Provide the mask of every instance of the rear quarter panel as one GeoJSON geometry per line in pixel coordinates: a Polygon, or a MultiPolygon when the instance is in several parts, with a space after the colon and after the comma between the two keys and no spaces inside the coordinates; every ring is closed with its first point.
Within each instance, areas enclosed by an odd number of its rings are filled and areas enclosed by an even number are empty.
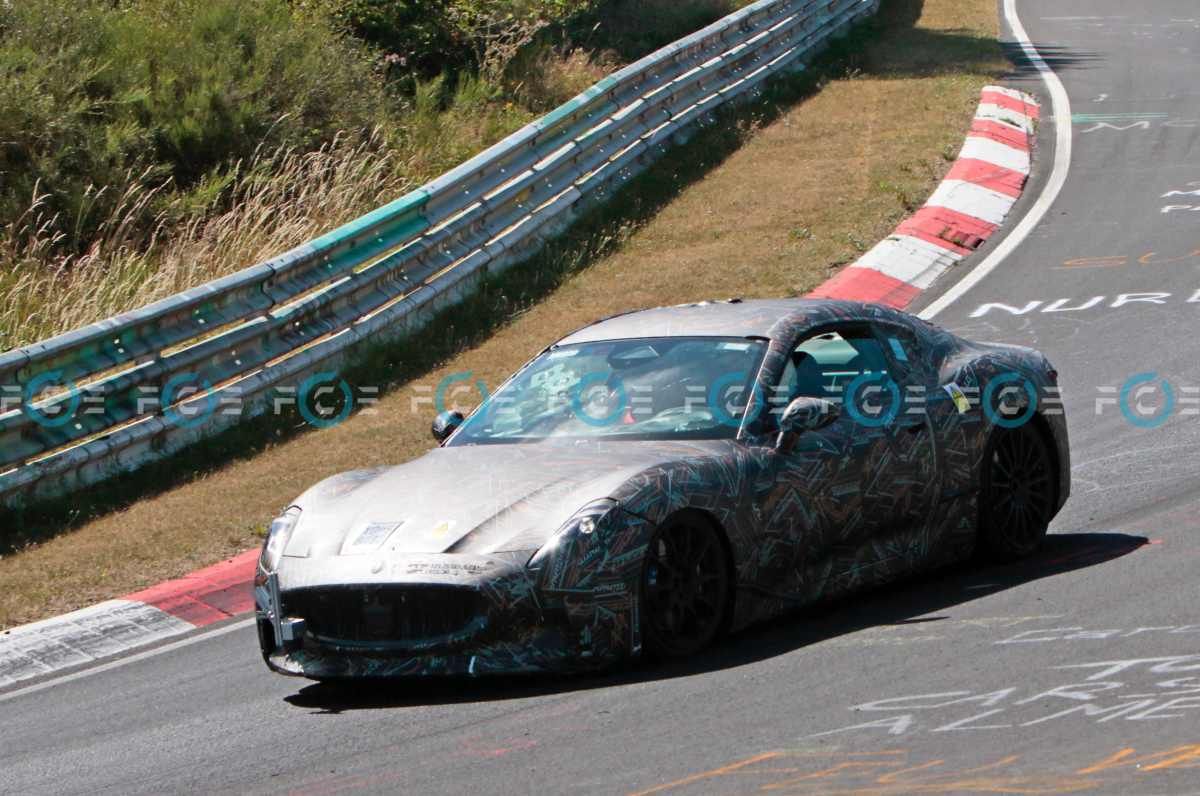
{"type": "Polygon", "coordinates": [[[1067,424],[1055,370],[1043,354],[1031,348],[998,343],[981,343],[955,338],[951,344],[943,346],[944,354],[938,361],[939,403],[944,404],[937,414],[942,425],[946,462],[945,472],[947,488],[977,488],[987,440],[995,428],[1006,423],[1031,422],[1048,435],[1058,475],[1057,509],[1062,507],[1070,493],[1070,457],[1067,424]],[[964,414],[958,413],[944,387],[954,383],[970,398],[972,409],[964,414]],[[998,408],[1001,400],[1018,409],[1016,416],[1009,418],[998,408]]]}

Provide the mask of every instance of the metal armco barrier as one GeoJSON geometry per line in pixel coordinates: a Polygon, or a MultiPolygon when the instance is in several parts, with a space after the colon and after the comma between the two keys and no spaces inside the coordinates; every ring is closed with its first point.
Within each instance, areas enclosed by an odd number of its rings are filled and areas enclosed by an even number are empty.
{"type": "Polygon", "coordinates": [[[664,152],[675,138],[722,104],[746,95],[774,73],[798,68],[829,39],[876,10],[878,0],[761,0],[614,73],[569,102],[416,191],[278,257],[156,303],[0,356],[0,502],[10,504],[60,495],[143,465],[270,409],[313,374],[337,372],[356,344],[407,335],[476,289],[481,279],[531,255],[545,240],[561,231],[586,202],[601,201],[664,152]]]}

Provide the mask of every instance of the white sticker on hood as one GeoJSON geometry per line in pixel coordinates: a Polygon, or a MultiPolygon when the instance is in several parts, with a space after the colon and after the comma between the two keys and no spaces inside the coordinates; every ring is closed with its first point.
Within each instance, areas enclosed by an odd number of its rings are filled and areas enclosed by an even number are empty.
{"type": "Polygon", "coordinates": [[[396,530],[405,523],[403,520],[398,522],[373,522],[366,525],[353,539],[343,546],[342,555],[371,552],[379,548],[390,536],[396,530]]]}

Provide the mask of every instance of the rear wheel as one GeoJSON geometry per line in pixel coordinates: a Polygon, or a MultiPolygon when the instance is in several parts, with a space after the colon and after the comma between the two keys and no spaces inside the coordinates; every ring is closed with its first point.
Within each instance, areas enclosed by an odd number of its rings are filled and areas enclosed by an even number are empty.
{"type": "Polygon", "coordinates": [[[1032,423],[1026,423],[1016,428],[995,430],[989,440],[982,473],[979,530],[979,542],[982,553],[995,560],[1009,561],[1028,556],[1037,550],[1046,534],[1056,498],[1056,482],[1050,450],[1043,436],[1032,423]]]}
{"type": "Polygon", "coordinates": [[[686,514],[667,521],[659,530],[649,546],[644,567],[641,588],[643,608],[642,615],[644,644],[648,654],[658,658],[676,658],[691,655],[709,645],[722,630],[731,591],[730,567],[724,544],[717,529],[702,517],[686,514]]]}

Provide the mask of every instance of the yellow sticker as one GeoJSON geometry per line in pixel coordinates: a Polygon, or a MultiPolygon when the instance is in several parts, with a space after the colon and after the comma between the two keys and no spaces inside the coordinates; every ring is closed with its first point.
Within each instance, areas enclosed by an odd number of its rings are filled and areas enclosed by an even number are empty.
{"type": "Polygon", "coordinates": [[[446,536],[454,527],[456,525],[456,521],[450,520],[446,520],[434,527],[431,533],[434,538],[440,538],[446,536]]]}
{"type": "Polygon", "coordinates": [[[949,395],[952,399],[959,413],[963,414],[969,411],[971,407],[969,399],[963,391],[954,381],[942,387],[949,395]]]}

